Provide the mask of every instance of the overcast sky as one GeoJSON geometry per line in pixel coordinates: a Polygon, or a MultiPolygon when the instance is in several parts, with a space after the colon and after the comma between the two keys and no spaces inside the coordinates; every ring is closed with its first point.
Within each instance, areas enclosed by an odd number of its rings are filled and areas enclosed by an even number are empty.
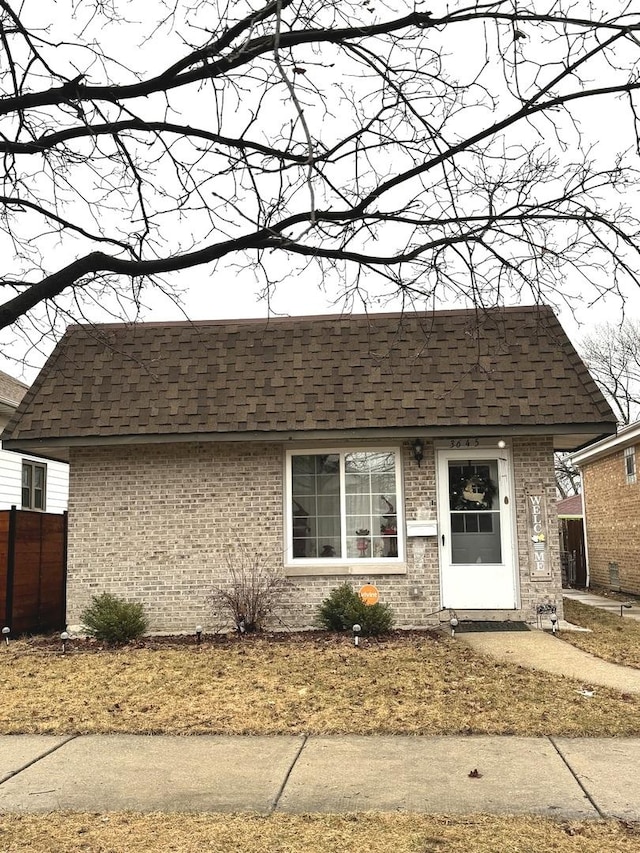
{"type": "MultiPolygon", "coordinates": [[[[270,302],[260,298],[260,285],[250,271],[237,269],[232,263],[214,273],[204,267],[184,271],[178,279],[183,289],[183,307],[179,306],[160,293],[148,288],[143,295],[143,302],[147,306],[142,319],[155,321],[189,319],[193,320],[259,317],[265,318],[270,314],[303,315],[329,313],[341,313],[346,310],[361,313],[365,307],[361,304],[345,304],[335,291],[325,291],[319,285],[315,268],[310,268],[307,273],[289,276],[284,257],[282,271],[282,280],[270,302]]],[[[610,298],[591,307],[588,300],[575,310],[556,305],[560,319],[574,343],[597,323],[605,321],[618,322],[622,316],[621,305],[618,299],[610,298]]],[[[31,383],[54,343],[46,341],[26,355],[30,366],[23,371],[11,360],[26,357],[23,341],[10,339],[0,359],[0,369],[31,383]]],[[[622,129],[617,116],[602,111],[589,115],[590,105],[584,116],[584,121],[592,120],[597,128],[595,136],[602,151],[607,152],[619,146],[622,129]]],[[[381,301],[373,292],[366,308],[370,311],[392,311],[401,309],[399,301],[381,301]]],[[[627,293],[627,313],[636,318],[640,316],[640,294],[629,286],[627,293]]],[[[579,291],[580,283],[568,277],[567,290],[575,294],[579,291]]],[[[126,37],[135,44],[132,28],[121,28],[119,38],[126,37]]],[[[434,308],[465,307],[462,303],[446,304],[439,302],[434,308]]],[[[434,15],[444,3],[434,2],[434,15]]],[[[29,7],[39,12],[39,4],[33,1],[29,7]]],[[[69,4],[62,3],[48,9],[61,8],[69,4]]]]}

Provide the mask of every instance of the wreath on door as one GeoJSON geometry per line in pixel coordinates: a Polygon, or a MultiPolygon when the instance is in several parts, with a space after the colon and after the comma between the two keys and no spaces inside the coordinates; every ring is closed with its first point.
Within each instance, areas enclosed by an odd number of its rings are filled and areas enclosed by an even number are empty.
{"type": "Polygon", "coordinates": [[[482,477],[478,473],[469,477],[465,476],[450,484],[450,506],[452,510],[487,510],[492,508],[493,499],[497,490],[495,485],[489,477],[482,477]]]}

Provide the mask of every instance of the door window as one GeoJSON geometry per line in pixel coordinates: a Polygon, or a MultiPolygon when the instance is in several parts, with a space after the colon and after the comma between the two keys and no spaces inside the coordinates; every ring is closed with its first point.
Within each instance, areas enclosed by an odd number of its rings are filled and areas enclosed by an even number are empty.
{"type": "Polygon", "coordinates": [[[448,462],[449,488],[449,506],[451,526],[451,562],[457,564],[487,563],[496,564],[502,563],[502,552],[500,522],[500,500],[498,480],[497,460],[482,460],[464,463],[452,460],[448,462]]]}

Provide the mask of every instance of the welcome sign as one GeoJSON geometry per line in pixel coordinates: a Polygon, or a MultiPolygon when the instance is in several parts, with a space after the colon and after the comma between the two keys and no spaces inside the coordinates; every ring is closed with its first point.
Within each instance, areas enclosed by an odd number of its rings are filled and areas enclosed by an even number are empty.
{"type": "Polygon", "coordinates": [[[529,546],[530,574],[531,578],[548,578],[552,575],[549,557],[546,505],[544,493],[541,489],[538,493],[527,493],[527,525],[529,546]]]}

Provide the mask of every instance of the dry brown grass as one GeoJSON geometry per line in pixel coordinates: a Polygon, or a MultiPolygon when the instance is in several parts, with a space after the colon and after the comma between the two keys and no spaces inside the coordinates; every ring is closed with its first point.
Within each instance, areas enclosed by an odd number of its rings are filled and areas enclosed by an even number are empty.
{"type": "Polygon", "coordinates": [[[0,816],[0,849],[5,853],[50,853],[53,849],[71,853],[155,853],[159,850],[175,853],[286,853],[305,851],[312,853],[335,853],[347,850],[359,850],[374,853],[468,853],[538,853],[543,850],[558,853],[636,853],[640,844],[639,826],[615,821],[593,822],[563,822],[533,817],[493,817],[485,816],[449,817],[402,814],[368,814],[333,816],[307,815],[298,816],[280,815],[265,817],[240,815],[130,814],[62,814],[41,816],[0,816]]]}
{"type": "Polygon", "coordinates": [[[561,638],[575,646],[605,660],[615,663],[640,668],[640,621],[598,609],[566,598],[564,603],[565,617],[571,623],[590,629],[591,633],[573,632],[561,632],[561,638]]]}
{"type": "Polygon", "coordinates": [[[348,639],[331,635],[204,642],[201,646],[160,643],[116,650],[59,652],[59,647],[18,641],[0,649],[0,674],[4,697],[0,706],[0,733],[65,733],[272,734],[398,733],[433,735],[468,733],[491,734],[594,736],[637,735],[640,730],[640,696],[624,696],[602,687],[592,699],[579,694],[580,683],[489,660],[447,636],[424,633],[395,636],[382,643],[366,642],[357,650],[348,639]]]}

